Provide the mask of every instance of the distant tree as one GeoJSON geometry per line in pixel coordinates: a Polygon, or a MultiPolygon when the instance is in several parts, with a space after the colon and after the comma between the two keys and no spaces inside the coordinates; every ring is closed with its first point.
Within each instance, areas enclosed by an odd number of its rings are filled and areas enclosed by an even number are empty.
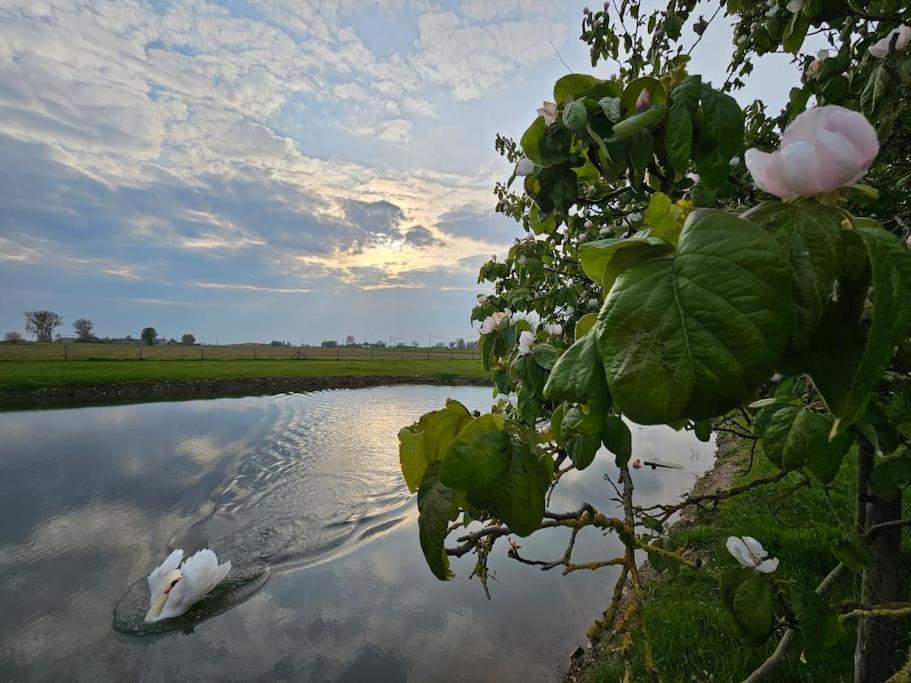
{"type": "Polygon", "coordinates": [[[285,346],[285,342],[276,340],[274,340],[270,342],[270,346],[273,347],[281,347],[285,346]]]}
{"type": "Polygon", "coordinates": [[[456,340],[456,348],[461,349],[465,349],[466,347],[466,343],[464,339],[465,338],[460,338],[456,340]]]}
{"type": "Polygon", "coordinates": [[[178,345],[179,343],[176,339],[172,338],[171,338],[167,340],[167,345],[178,345]]]}
{"type": "Polygon", "coordinates": [[[321,342],[321,346],[325,348],[334,348],[338,346],[338,342],[334,340],[325,340],[321,342]]]}
{"type": "Polygon", "coordinates": [[[21,333],[14,331],[9,332],[5,333],[4,338],[6,342],[11,343],[21,343],[24,339],[21,333]]]}
{"type": "Polygon", "coordinates": [[[387,344],[383,341],[379,340],[373,345],[377,348],[386,348],[387,344]]]}
{"type": "Polygon", "coordinates": [[[77,341],[84,342],[88,341],[93,338],[92,332],[94,325],[91,320],[85,318],[81,318],[72,323],[77,337],[77,341]]]}
{"type": "Polygon", "coordinates": [[[355,337],[352,335],[348,335],[345,340],[345,345],[348,346],[354,346],[356,342],[355,337]]]}
{"type": "Polygon", "coordinates": [[[45,310],[25,312],[26,323],[25,329],[28,334],[34,334],[37,342],[49,343],[53,341],[53,330],[63,324],[63,320],[61,316],[53,312],[45,310]]]}
{"type": "Polygon", "coordinates": [[[467,349],[477,349],[479,345],[478,341],[468,341],[470,342],[466,342],[465,347],[467,349]]]}
{"type": "Polygon", "coordinates": [[[145,327],[141,332],[140,339],[147,345],[155,345],[158,335],[157,331],[152,327],[145,327]]]}
{"type": "Polygon", "coordinates": [[[196,339],[194,335],[188,333],[182,335],[180,343],[184,345],[193,345],[196,343],[196,339]]]}

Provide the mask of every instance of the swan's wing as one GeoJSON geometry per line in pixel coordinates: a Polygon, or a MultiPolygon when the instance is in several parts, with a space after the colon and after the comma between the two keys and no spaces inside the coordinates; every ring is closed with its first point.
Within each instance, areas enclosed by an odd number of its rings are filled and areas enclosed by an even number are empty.
{"type": "Polygon", "coordinates": [[[183,549],[175,549],[165,560],[161,565],[152,571],[148,577],[148,583],[152,596],[159,594],[167,587],[163,585],[165,579],[164,578],[168,573],[178,568],[183,557],[183,549]]]}
{"type": "Polygon", "coordinates": [[[202,549],[187,559],[181,568],[184,579],[187,583],[188,597],[192,596],[192,602],[197,601],[206,595],[226,577],[230,567],[230,562],[219,566],[215,553],[209,549],[202,549]]]}

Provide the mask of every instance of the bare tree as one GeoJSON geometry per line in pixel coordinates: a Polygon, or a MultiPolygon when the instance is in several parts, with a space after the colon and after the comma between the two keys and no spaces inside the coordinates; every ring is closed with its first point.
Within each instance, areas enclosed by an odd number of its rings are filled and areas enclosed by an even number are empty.
{"type": "Polygon", "coordinates": [[[81,318],[72,323],[78,340],[84,342],[90,340],[93,336],[92,332],[94,325],[91,320],[85,318],[81,318]]]}
{"type": "Polygon", "coordinates": [[[25,326],[26,333],[35,335],[36,341],[44,343],[49,343],[53,341],[53,330],[63,324],[63,318],[56,313],[46,310],[33,311],[25,312],[26,325],[25,326]]]}
{"type": "Polygon", "coordinates": [[[356,342],[356,338],[352,335],[348,335],[345,340],[345,345],[348,346],[354,346],[356,342]]]}
{"type": "Polygon", "coordinates": [[[141,332],[141,338],[143,342],[147,345],[155,345],[158,335],[157,331],[152,327],[145,327],[141,332]]]}
{"type": "Polygon", "coordinates": [[[188,333],[182,335],[180,343],[184,345],[193,345],[196,343],[196,339],[194,335],[188,333]]]}
{"type": "Polygon", "coordinates": [[[19,343],[23,341],[23,337],[20,333],[15,331],[5,333],[4,338],[6,342],[11,343],[19,343]]]}

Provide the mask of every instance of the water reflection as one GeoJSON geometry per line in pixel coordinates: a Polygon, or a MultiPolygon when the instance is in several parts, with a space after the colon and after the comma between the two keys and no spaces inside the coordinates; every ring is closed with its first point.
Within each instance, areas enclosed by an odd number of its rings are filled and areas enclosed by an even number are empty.
{"type": "MultiPolygon", "coordinates": [[[[0,668],[6,679],[51,680],[78,678],[93,680],[219,678],[281,680],[535,680],[553,678],[609,597],[610,573],[549,575],[497,555],[491,564],[498,581],[492,583],[493,601],[487,601],[476,582],[469,582],[471,558],[455,561],[456,580],[440,584],[424,566],[414,525],[415,509],[399,477],[396,444],[397,429],[453,396],[475,410],[489,405],[489,390],[481,388],[400,386],[283,396],[0,414],[0,668]],[[250,577],[268,567],[270,581],[242,603],[184,632],[135,639],[119,635],[111,627],[113,610],[123,595],[177,544],[189,552],[206,543],[250,577]]],[[[683,490],[710,464],[711,447],[669,430],[634,429],[635,454],[682,464],[686,470],[634,473],[640,501],[664,500],[683,490]]],[[[604,457],[585,473],[564,478],[550,505],[554,509],[576,508],[582,499],[607,510],[611,493],[600,475],[613,469],[604,457]]],[[[524,553],[556,558],[566,537],[559,529],[522,540],[524,553]]],[[[589,543],[580,543],[579,559],[602,559],[618,551],[614,540],[587,529],[589,543]]]]}

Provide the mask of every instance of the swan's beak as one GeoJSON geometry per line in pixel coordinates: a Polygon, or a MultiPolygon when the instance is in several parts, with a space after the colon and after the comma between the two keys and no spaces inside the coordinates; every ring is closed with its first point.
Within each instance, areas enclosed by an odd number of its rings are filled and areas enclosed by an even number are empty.
{"type": "Polygon", "coordinates": [[[163,609],[169,597],[170,587],[169,589],[160,594],[158,598],[153,602],[145,617],[145,622],[153,622],[158,620],[163,609]]]}

